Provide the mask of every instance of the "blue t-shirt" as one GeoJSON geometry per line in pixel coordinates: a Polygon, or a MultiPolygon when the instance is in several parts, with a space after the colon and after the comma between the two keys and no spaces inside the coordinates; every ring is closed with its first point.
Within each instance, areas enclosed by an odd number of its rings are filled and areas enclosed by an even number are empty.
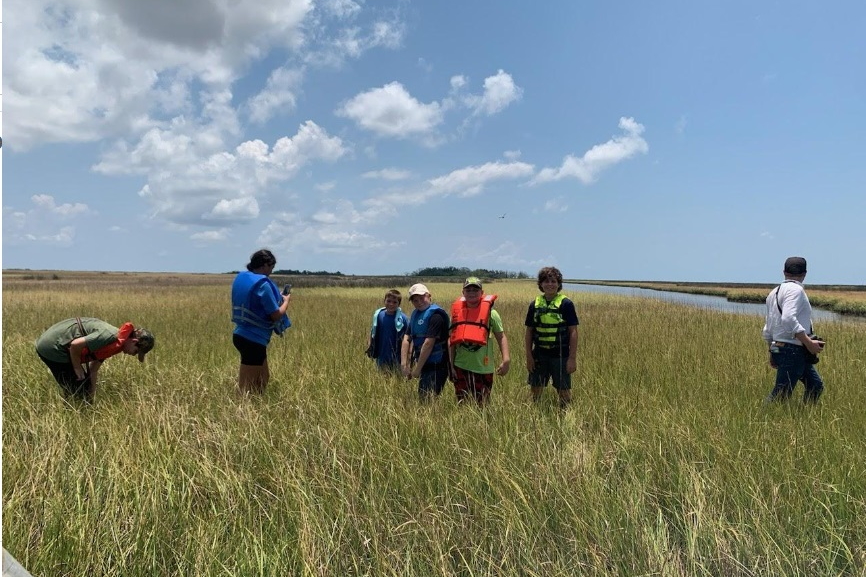
{"type": "Polygon", "coordinates": [[[399,348],[401,344],[398,340],[396,325],[396,313],[393,315],[388,315],[384,310],[379,313],[377,323],[376,333],[377,349],[377,366],[390,365],[400,365],[400,352],[399,348]]]}

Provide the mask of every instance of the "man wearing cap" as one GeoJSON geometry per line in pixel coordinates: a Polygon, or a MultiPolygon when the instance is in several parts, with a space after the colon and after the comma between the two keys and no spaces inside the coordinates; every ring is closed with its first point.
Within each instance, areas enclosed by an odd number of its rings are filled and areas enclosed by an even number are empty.
{"type": "Polygon", "coordinates": [[[458,403],[462,403],[469,399],[473,398],[480,407],[488,404],[493,384],[494,373],[500,376],[506,375],[510,366],[510,354],[509,345],[499,313],[492,307],[497,295],[485,295],[480,278],[472,276],[465,280],[461,297],[452,305],[449,349],[452,371],[452,378],[458,403]],[[498,366],[493,365],[493,343],[494,337],[499,347],[502,359],[498,366]]]}
{"type": "Polygon", "coordinates": [[[404,337],[401,352],[402,370],[407,379],[419,378],[418,388],[419,398],[425,401],[440,394],[448,377],[449,367],[447,345],[449,333],[449,320],[447,312],[432,302],[431,294],[424,284],[416,283],[409,288],[409,299],[415,309],[412,313],[409,322],[409,329],[404,337]]]}
{"type": "Polygon", "coordinates": [[[125,323],[119,329],[100,319],[84,317],[77,317],[60,321],[46,330],[37,340],[35,344],[38,356],[49,369],[67,398],[71,397],[91,403],[95,392],[98,372],[103,362],[108,358],[122,352],[129,355],[137,355],[140,362],[144,361],[146,353],[153,349],[155,343],[153,335],[147,329],[141,328],[136,329],[131,323],[125,323]]]}
{"type": "Polygon", "coordinates": [[[805,259],[801,257],[790,257],[785,262],[783,270],[785,281],[770,292],[766,300],[767,308],[766,320],[762,334],[769,348],[769,365],[776,370],[775,384],[766,401],[790,398],[797,381],[803,381],[805,388],[803,402],[816,402],[823,391],[823,382],[814,365],[808,358],[812,355],[818,355],[823,349],[825,343],[812,337],[811,306],[802,284],[807,272],[805,259]]]}

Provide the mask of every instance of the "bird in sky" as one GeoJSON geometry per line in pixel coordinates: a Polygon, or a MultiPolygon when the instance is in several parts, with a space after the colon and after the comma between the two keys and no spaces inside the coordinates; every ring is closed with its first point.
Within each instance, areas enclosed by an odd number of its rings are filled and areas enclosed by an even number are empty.
{"type": "Polygon", "coordinates": [[[507,213],[503,213],[502,215],[497,218],[502,219],[504,219],[505,218],[507,213]]]}

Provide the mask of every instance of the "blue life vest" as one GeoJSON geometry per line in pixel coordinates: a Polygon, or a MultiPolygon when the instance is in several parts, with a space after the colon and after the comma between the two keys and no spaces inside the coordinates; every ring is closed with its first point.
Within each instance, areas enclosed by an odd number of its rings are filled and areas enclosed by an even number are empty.
{"type": "Polygon", "coordinates": [[[410,329],[413,345],[413,358],[417,360],[425,340],[429,337],[435,337],[434,346],[426,363],[439,363],[446,357],[445,348],[447,339],[441,339],[441,335],[427,335],[427,328],[432,314],[438,311],[448,320],[447,313],[436,304],[432,304],[424,311],[413,310],[410,321],[410,329]]]}
{"type": "MultiPolygon", "coordinates": [[[[402,336],[404,329],[405,315],[399,306],[396,311],[395,326],[398,336],[402,336]]],[[[380,307],[373,313],[371,325],[371,336],[374,340],[377,332],[377,328],[379,321],[380,314],[387,310],[385,307],[380,307]]]]}
{"type": "Polygon", "coordinates": [[[384,320],[387,314],[385,307],[380,307],[373,313],[371,325],[371,337],[372,353],[368,353],[368,357],[372,354],[371,358],[375,358],[380,365],[385,362],[399,365],[400,359],[400,353],[399,348],[402,341],[403,337],[408,329],[408,319],[399,306],[396,310],[393,321],[393,334],[389,335],[383,335],[378,331],[379,325],[384,323],[384,320]],[[389,349],[393,347],[393,351],[388,351],[393,358],[381,358],[380,354],[383,348],[389,349]]]}
{"type": "Polygon", "coordinates": [[[268,330],[282,336],[283,332],[291,326],[291,322],[285,313],[278,321],[272,321],[260,307],[253,303],[253,297],[263,284],[272,290],[276,302],[281,303],[283,297],[278,288],[267,276],[248,272],[239,273],[232,286],[232,321],[236,324],[268,330]]]}

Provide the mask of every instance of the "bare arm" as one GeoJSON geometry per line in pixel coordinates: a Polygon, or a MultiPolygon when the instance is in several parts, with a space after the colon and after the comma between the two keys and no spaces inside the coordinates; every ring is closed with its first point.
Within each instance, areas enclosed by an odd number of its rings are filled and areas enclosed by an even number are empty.
{"type": "Polygon", "coordinates": [[[454,363],[456,355],[456,345],[449,345],[448,349],[449,363],[449,370],[450,376],[452,380],[456,380],[456,368],[454,363]]]}
{"type": "Polygon", "coordinates": [[[411,377],[415,378],[419,377],[422,369],[430,355],[435,345],[435,337],[427,337],[424,341],[419,354],[418,359],[411,373],[411,377]]]}
{"type": "Polygon", "coordinates": [[[807,350],[813,354],[819,354],[823,349],[824,343],[820,341],[815,340],[808,336],[806,332],[805,331],[795,334],[795,338],[801,342],[807,350]]]}
{"type": "Polygon", "coordinates": [[[568,326],[569,340],[569,352],[566,365],[566,370],[569,375],[576,371],[576,360],[578,345],[578,329],[577,325],[568,326]]]}
{"type": "Polygon", "coordinates": [[[85,367],[81,362],[82,351],[86,348],[86,344],[85,337],[79,337],[70,342],[69,349],[70,360],[75,374],[78,379],[83,379],[86,375],[85,367]]]}
{"type": "Polygon", "coordinates": [[[533,327],[528,327],[528,325],[525,329],[524,340],[524,344],[526,359],[526,365],[529,372],[534,372],[534,359],[532,353],[532,346],[534,330],[533,327]]]}
{"type": "Polygon", "coordinates": [[[507,337],[504,332],[494,333],[494,336],[498,344],[502,358],[500,365],[496,368],[496,374],[502,376],[506,375],[508,373],[510,366],[510,350],[507,337]]]}
{"type": "Polygon", "coordinates": [[[401,350],[401,366],[403,374],[406,378],[410,378],[411,368],[411,339],[407,332],[403,339],[401,350]]]}
{"type": "Polygon", "coordinates": [[[277,321],[283,317],[286,313],[288,308],[291,297],[291,295],[283,295],[283,301],[278,309],[269,315],[270,320],[277,321]]]}

